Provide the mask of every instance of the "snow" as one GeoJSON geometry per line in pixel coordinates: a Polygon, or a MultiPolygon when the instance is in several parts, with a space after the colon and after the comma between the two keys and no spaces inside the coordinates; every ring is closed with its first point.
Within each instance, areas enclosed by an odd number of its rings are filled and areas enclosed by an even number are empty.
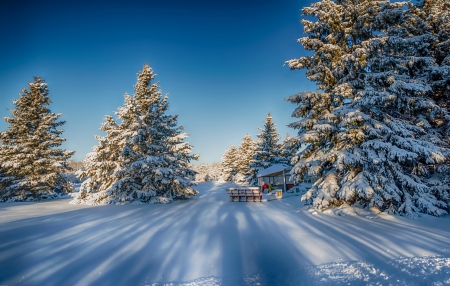
{"type": "Polygon", "coordinates": [[[286,171],[286,174],[293,168],[282,164],[275,164],[263,170],[259,171],[257,177],[260,177],[269,175],[280,172],[286,171]]]}
{"type": "Polygon", "coordinates": [[[231,202],[225,189],[236,185],[222,182],[198,183],[199,195],[191,199],[160,205],[114,205],[92,206],[67,204],[71,199],[61,199],[42,202],[4,203],[0,205],[0,285],[269,285],[328,285],[345,284],[442,285],[450,283],[450,217],[433,217],[425,215],[413,219],[345,206],[333,211],[321,212],[305,208],[298,195],[260,203],[231,202]]]}
{"type": "MultiPolygon", "coordinates": [[[[449,185],[446,179],[448,172],[439,171],[448,168],[450,146],[448,142],[450,121],[448,97],[441,96],[448,85],[449,74],[438,66],[440,60],[436,26],[433,19],[449,19],[444,14],[433,12],[425,21],[425,9],[443,10],[445,0],[419,1],[425,3],[422,12],[420,6],[406,2],[376,0],[372,1],[330,1],[322,0],[303,8],[302,21],[305,37],[298,39],[304,49],[313,53],[285,62],[292,69],[305,69],[307,79],[316,83],[317,92],[304,91],[284,99],[296,105],[293,115],[296,121],[288,125],[298,130],[298,144],[305,146],[291,162],[294,166],[291,172],[293,181],[301,182],[305,174],[314,174],[320,179],[304,197],[310,204],[319,209],[339,206],[344,202],[352,204],[362,204],[367,207],[378,206],[382,211],[386,210],[412,217],[418,212],[439,216],[449,212],[449,185]],[[439,187],[434,185],[434,176],[441,176],[439,187]]],[[[448,32],[442,39],[448,40],[448,32]]]]}

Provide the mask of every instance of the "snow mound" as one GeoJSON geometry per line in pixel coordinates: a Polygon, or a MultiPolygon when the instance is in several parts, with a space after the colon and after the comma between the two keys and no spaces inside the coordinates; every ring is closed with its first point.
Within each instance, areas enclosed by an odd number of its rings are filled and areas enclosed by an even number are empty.
{"type": "Polygon", "coordinates": [[[382,212],[377,208],[373,207],[369,209],[363,207],[359,205],[350,205],[345,203],[337,207],[333,207],[320,211],[310,206],[305,206],[295,211],[297,213],[304,211],[308,212],[312,214],[316,215],[320,213],[325,214],[329,214],[339,216],[350,216],[361,217],[369,219],[376,219],[380,217],[378,216],[386,214],[382,212]]]}
{"type": "Polygon", "coordinates": [[[355,205],[351,206],[351,205],[345,203],[341,205],[342,206],[327,209],[322,212],[328,214],[333,214],[341,216],[347,216],[345,215],[353,216],[357,216],[364,217],[370,219],[376,219],[381,212],[376,208],[372,208],[368,209],[361,207],[363,206],[355,205]]]}
{"type": "Polygon", "coordinates": [[[370,285],[450,285],[450,258],[439,257],[435,256],[422,256],[420,257],[406,257],[389,260],[377,266],[373,264],[361,261],[345,261],[328,263],[305,269],[297,268],[292,268],[268,272],[261,272],[243,277],[229,277],[225,278],[209,277],[205,277],[190,281],[180,282],[158,282],[145,285],[158,286],[189,286],[212,285],[247,285],[249,286],[258,285],[370,285]]]}

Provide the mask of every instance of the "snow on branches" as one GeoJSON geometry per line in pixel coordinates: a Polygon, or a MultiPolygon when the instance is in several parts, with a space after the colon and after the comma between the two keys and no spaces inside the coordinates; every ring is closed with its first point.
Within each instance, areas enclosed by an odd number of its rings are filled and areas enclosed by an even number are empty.
{"type": "Polygon", "coordinates": [[[69,169],[67,161],[75,152],[58,148],[66,139],[61,137],[63,130],[57,128],[65,124],[65,121],[57,121],[61,114],[52,113],[48,107],[51,103],[47,84],[41,77],[35,77],[33,82],[28,83],[29,90],[24,88],[18,99],[13,101],[16,109],[10,110],[12,117],[3,118],[9,125],[8,129],[0,134],[0,201],[21,201],[40,200],[48,198],[54,198],[73,190],[71,183],[64,178],[63,173],[69,169]]]}
{"type": "Polygon", "coordinates": [[[242,144],[238,147],[231,145],[229,149],[225,151],[221,161],[221,173],[220,178],[224,181],[232,181],[241,184],[245,183],[245,175],[249,172],[251,163],[253,162],[253,157],[255,153],[256,143],[248,133],[243,138],[242,144]]]}
{"type": "Polygon", "coordinates": [[[315,175],[320,178],[302,198],[319,210],[347,202],[410,216],[420,212],[439,216],[448,213],[450,200],[448,183],[445,179],[450,157],[449,146],[449,117],[447,107],[435,101],[435,74],[446,75],[437,63],[432,48],[436,40],[428,24],[413,5],[409,3],[370,0],[356,1],[347,0],[339,1],[323,0],[303,9],[304,15],[316,17],[317,21],[303,21],[307,36],[299,40],[305,49],[313,51],[313,55],[285,62],[293,69],[305,69],[308,79],[315,81],[320,92],[303,92],[285,99],[298,106],[291,116],[300,119],[289,125],[297,130],[300,142],[308,147],[292,160],[297,162],[291,172],[295,181],[301,181],[305,175],[315,175]]]}
{"type": "Polygon", "coordinates": [[[272,121],[272,117],[270,113],[268,113],[263,128],[258,128],[261,132],[260,134],[256,135],[259,139],[256,144],[251,162],[249,167],[245,175],[245,180],[248,184],[253,185],[257,185],[257,175],[260,170],[267,168],[275,164],[289,164],[287,157],[283,157],[283,153],[282,146],[278,142],[280,138],[278,133],[276,130],[276,124],[272,121]]]}
{"type": "Polygon", "coordinates": [[[98,144],[85,160],[86,170],[80,174],[80,178],[87,178],[82,184],[78,195],[71,203],[101,204],[145,203],[165,203],[177,199],[184,199],[196,195],[197,191],[192,188],[196,172],[190,166],[191,160],[197,160],[198,156],[191,153],[193,147],[184,141],[188,135],[182,131],[183,127],[177,125],[177,116],[167,115],[168,106],[168,96],[163,96],[158,83],[151,83],[155,76],[152,69],[145,64],[143,69],[138,75],[138,80],[134,87],[136,92],[132,95],[125,94],[125,101],[123,106],[119,107],[116,113],[117,121],[111,116],[106,116],[101,128],[107,135],[97,136],[98,144]]]}

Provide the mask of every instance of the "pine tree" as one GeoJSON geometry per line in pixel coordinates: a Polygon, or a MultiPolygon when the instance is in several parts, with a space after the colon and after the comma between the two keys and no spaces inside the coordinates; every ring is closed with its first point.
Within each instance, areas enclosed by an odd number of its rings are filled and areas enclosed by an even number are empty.
{"type": "Polygon", "coordinates": [[[424,15],[431,29],[431,33],[433,33],[436,37],[437,42],[433,43],[431,47],[434,53],[434,56],[438,65],[450,65],[450,3],[446,0],[435,0],[431,1],[430,0],[424,1],[419,5],[423,9],[424,15]]]}
{"type": "Polygon", "coordinates": [[[301,144],[299,144],[299,138],[297,137],[290,138],[292,137],[288,134],[287,134],[281,145],[281,151],[280,155],[284,158],[285,158],[287,162],[289,165],[293,165],[292,159],[297,156],[297,152],[298,154],[300,147],[301,149],[301,144]]]}
{"type": "Polygon", "coordinates": [[[272,117],[270,113],[268,113],[263,128],[258,128],[261,132],[261,134],[256,135],[259,139],[256,144],[255,150],[250,167],[246,174],[245,181],[249,184],[253,185],[257,185],[257,175],[259,171],[269,167],[275,164],[288,164],[287,160],[281,156],[281,147],[278,143],[279,139],[279,135],[276,130],[276,124],[272,121],[272,117]]]}
{"type": "Polygon", "coordinates": [[[431,32],[435,37],[435,41],[430,46],[431,51],[437,65],[433,69],[431,76],[431,83],[433,90],[433,99],[443,106],[450,110],[450,3],[446,0],[434,0],[432,1],[424,1],[418,5],[422,8],[421,14],[417,12],[419,9],[415,11],[417,15],[426,20],[431,32]]]}
{"type": "Polygon", "coordinates": [[[9,192],[12,192],[12,185],[14,185],[17,190],[19,181],[16,178],[16,182],[14,182],[14,177],[9,176],[7,173],[7,169],[3,168],[3,164],[0,160],[0,193],[2,200],[0,201],[8,200],[8,199],[5,195],[4,199],[3,197],[7,191],[8,187],[9,188],[9,192]]]}
{"type": "Polygon", "coordinates": [[[256,142],[252,140],[251,136],[247,133],[243,138],[242,142],[238,149],[237,154],[236,162],[237,166],[237,173],[235,176],[235,182],[241,184],[245,183],[245,175],[249,172],[251,163],[253,162],[253,157],[255,153],[256,146],[256,142]]]}
{"type": "Polygon", "coordinates": [[[391,4],[385,1],[345,1],[321,1],[303,10],[305,15],[317,16],[318,20],[315,24],[304,20],[306,37],[299,40],[305,48],[314,51],[314,55],[286,62],[293,68],[306,68],[309,79],[315,81],[323,92],[303,92],[286,99],[299,105],[292,115],[301,119],[289,126],[299,129],[300,143],[308,145],[297,157],[298,161],[291,172],[295,181],[300,181],[305,174],[321,177],[302,198],[319,210],[347,202],[413,216],[416,211],[439,215],[446,213],[448,198],[448,187],[433,185],[434,171],[445,171],[449,153],[446,144],[437,130],[448,124],[446,110],[438,106],[431,98],[431,88],[428,81],[429,75],[435,64],[430,57],[429,47],[433,37],[427,32],[425,23],[411,12],[414,7],[399,3],[391,4]]]}
{"type": "Polygon", "coordinates": [[[195,181],[207,182],[212,180],[212,177],[209,175],[210,167],[208,164],[203,164],[199,165],[194,165],[190,168],[196,172],[195,178],[195,181]]]}
{"type": "Polygon", "coordinates": [[[191,166],[192,169],[198,173],[195,176],[195,180],[198,181],[218,181],[220,178],[221,170],[222,166],[220,162],[216,162],[211,164],[207,164],[195,165],[191,166]]]}
{"type": "Polygon", "coordinates": [[[29,90],[23,89],[18,99],[13,101],[16,109],[10,110],[12,117],[3,118],[9,125],[8,129],[0,134],[0,160],[3,186],[0,190],[0,201],[20,201],[39,200],[56,197],[62,193],[66,193],[73,190],[71,183],[64,178],[63,173],[68,170],[68,160],[75,152],[57,148],[67,139],[60,137],[64,130],[56,129],[65,124],[65,121],[57,121],[61,114],[52,113],[48,107],[51,103],[47,84],[41,77],[35,77],[33,82],[28,84],[29,90]]]}
{"type": "Polygon", "coordinates": [[[230,149],[229,149],[225,151],[222,157],[221,164],[221,174],[220,176],[223,181],[234,181],[234,178],[238,171],[237,166],[237,154],[238,150],[236,146],[231,144],[230,149]]]}
{"type": "Polygon", "coordinates": [[[202,163],[204,164],[196,165],[192,165],[190,168],[196,172],[195,179],[195,181],[199,182],[216,181],[219,179],[220,175],[220,170],[221,166],[220,163],[214,163],[210,165],[211,164],[202,163]]]}
{"type": "Polygon", "coordinates": [[[125,104],[116,111],[117,121],[111,116],[107,116],[100,129],[107,134],[103,136],[97,136],[98,145],[94,147],[86,162],[86,171],[82,172],[81,177],[87,177],[86,181],[82,184],[80,194],[70,203],[105,204],[121,204],[129,202],[144,203],[165,203],[177,199],[185,199],[197,194],[196,190],[192,189],[195,172],[191,169],[189,164],[191,160],[197,160],[198,156],[191,154],[192,146],[183,141],[189,136],[182,132],[183,128],[177,126],[177,116],[167,115],[168,106],[168,95],[163,97],[158,83],[152,83],[155,77],[152,70],[148,65],[144,65],[143,69],[138,75],[138,80],[134,87],[135,93],[131,96],[125,93],[125,104]]]}

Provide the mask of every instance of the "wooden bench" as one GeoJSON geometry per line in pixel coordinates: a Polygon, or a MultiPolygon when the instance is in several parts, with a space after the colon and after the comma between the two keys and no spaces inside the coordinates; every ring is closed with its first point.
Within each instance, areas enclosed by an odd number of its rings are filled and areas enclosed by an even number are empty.
{"type": "Polygon", "coordinates": [[[255,202],[257,201],[262,202],[262,196],[260,191],[258,187],[242,187],[240,188],[229,188],[227,189],[227,193],[230,197],[232,201],[243,201],[247,202],[251,201],[255,202]]]}

